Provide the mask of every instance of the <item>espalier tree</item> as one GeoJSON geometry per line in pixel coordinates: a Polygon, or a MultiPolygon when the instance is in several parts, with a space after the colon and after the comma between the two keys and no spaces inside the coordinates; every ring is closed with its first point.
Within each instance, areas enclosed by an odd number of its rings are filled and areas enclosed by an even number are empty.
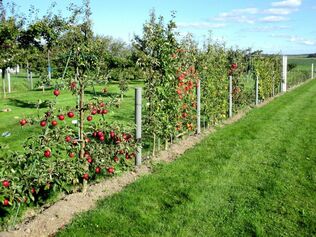
{"type": "Polygon", "coordinates": [[[143,27],[143,36],[135,36],[134,45],[134,57],[137,58],[137,63],[142,69],[145,76],[145,96],[147,103],[144,122],[146,130],[145,133],[149,136],[153,138],[154,149],[153,153],[155,153],[155,144],[161,140],[165,143],[166,148],[169,141],[188,132],[194,131],[194,111],[196,106],[194,93],[198,76],[195,70],[195,56],[196,52],[191,41],[184,40],[182,43],[177,41],[178,33],[175,31],[176,27],[173,14],[171,20],[165,25],[163,17],[156,18],[154,11],[150,14],[150,19],[143,27]]]}
{"type": "Polygon", "coordinates": [[[175,60],[172,56],[178,48],[178,44],[175,37],[176,37],[174,30],[176,26],[173,18],[165,27],[163,17],[157,18],[153,11],[150,16],[150,20],[143,26],[143,36],[136,36],[134,41],[135,55],[137,59],[137,63],[143,70],[145,77],[145,97],[147,100],[146,115],[144,119],[144,124],[146,124],[147,133],[152,136],[155,144],[157,137],[167,141],[169,138],[171,133],[175,126],[173,116],[174,110],[168,101],[172,100],[175,101],[176,73],[177,70],[175,60]]]}
{"type": "Polygon", "coordinates": [[[214,42],[210,36],[204,43],[203,48],[199,54],[197,70],[199,71],[201,79],[201,102],[202,100],[201,108],[202,122],[205,126],[209,124],[213,124],[226,118],[228,109],[228,69],[227,65],[228,65],[227,53],[224,45],[218,42],[214,42]]]}

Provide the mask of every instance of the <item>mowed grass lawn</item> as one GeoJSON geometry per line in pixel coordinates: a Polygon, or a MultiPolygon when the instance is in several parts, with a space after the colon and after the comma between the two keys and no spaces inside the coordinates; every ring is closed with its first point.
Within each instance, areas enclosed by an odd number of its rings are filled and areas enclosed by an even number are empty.
{"type": "Polygon", "coordinates": [[[140,179],[115,195],[99,202],[95,209],[74,218],[73,222],[56,236],[94,236],[249,236],[316,236],[316,79],[276,99],[265,107],[252,110],[247,116],[234,124],[219,129],[194,148],[188,151],[173,163],[156,165],[154,172],[140,179]]]}

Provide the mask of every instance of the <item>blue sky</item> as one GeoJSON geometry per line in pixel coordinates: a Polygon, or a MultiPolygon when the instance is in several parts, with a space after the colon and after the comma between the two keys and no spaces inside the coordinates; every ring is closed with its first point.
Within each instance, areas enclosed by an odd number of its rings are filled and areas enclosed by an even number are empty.
{"type": "MultiPolygon", "coordinates": [[[[141,34],[143,24],[148,18],[151,9],[155,9],[157,15],[163,15],[166,20],[170,19],[170,11],[176,11],[176,21],[180,31],[183,35],[190,31],[198,42],[202,42],[211,30],[214,38],[225,42],[230,47],[261,49],[268,53],[281,53],[285,54],[308,53],[316,53],[316,0],[193,0],[98,0],[91,0],[92,16],[94,25],[94,29],[97,34],[108,35],[127,41],[133,38],[133,34],[141,34]]],[[[20,6],[19,12],[27,12],[30,5],[33,5],[43,13],[47,10],[52,2],[51,0],[14,0],[15,3],[20,6]]],[[[66,8],[70,2],[81,3],[77,0],[70,1],[65,0],[63,1],[57,0],[57,8],[62,10],[66,8]]]]}

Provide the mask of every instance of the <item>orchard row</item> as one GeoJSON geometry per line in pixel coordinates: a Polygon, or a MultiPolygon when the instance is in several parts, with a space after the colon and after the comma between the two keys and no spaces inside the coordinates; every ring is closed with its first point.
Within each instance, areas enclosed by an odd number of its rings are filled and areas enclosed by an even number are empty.
{"type": "MultiPolygon", "coordinates": [[[[126,56],[120,52],[115,57],[92,32],[89,7],[85,5],[80,11],[74,11],[68,21],[58,18],[45,18],[46,21],[30,25],[27,39],[32,39],[25,48],[36,50],[27,63],[34,66],[37,59],[36,53],[41,49],[36,49],[39,35],[43,35],[56,40],[41,46],[51,60],[55,58],[61,69],[51,81],[47,82],[56,88],[53,92],[55,99],[43,116],[35,118],[23,118],[20,122],[22,129],[26,126],[37,126],[42,128],[39,134],[30,137],[25,141],[23,153],[9,152],[4,159],[0,159],[0,180],[2,184],[0,188],[0,200],[5,208],[19,206],[24,202],[29,205],[30,203],[41,204],[54,192],[72,192],[85,189],[88,182],[104,176],[108,177],[133,168],[136,149],[146,143],[153,144],[153,150],[156,150],[156,142],[161,141],[168,145],[173,139],[196,132],[197,102],[196,88],[200,84],[201,94],[201,113],[206,124],[213,124],[228,117],[228,77],[233,76],[233,91],[234,109],[237,110],[254,102],[254,78],[258,76],[260,80],[259,87],[260,99],[263,100],[272,95],[274,90],[280,86],[280,59],[277,55],[269,56],[247,50],[226,49],[224,45],[208,41],[201,50],[190,36],[179,41],[176,25],[173,19],[166,25],[161,17],[158,21],[153,13],[149,21],[144,24],[143,35],[135,37],[132,49],[126,56]],[[84,92],[87,87],[98,83],[105,84],[114,70],[125,88],[127,79],[133,77],[125,68],[132,68],[140,78],[144,78],[144,97],[146,104],[144,108],[143,132],[148,140],[136,141],[134,125],[124,125],[118,121],[111,123],[107,122],[107,116],[116,97],[105,101],[97,96],[87,102],[84,92]],[[77,103],[74,108],[57,109],[56,104],[66,88],[71,90],[77,103]],[[46,28],[46,22],[53,22],[52,28],[46,28]],[[247,88],[247,83],[253,85],[247,88]]],[[[20,55],[19,47],[23,44],[19,41],[10,40],[11,55],[20,55]]],[[[7,27],[16,22],[8,20],[7,27]]],[[[16,34],[22,31],[17,30],[16,34]]]]}

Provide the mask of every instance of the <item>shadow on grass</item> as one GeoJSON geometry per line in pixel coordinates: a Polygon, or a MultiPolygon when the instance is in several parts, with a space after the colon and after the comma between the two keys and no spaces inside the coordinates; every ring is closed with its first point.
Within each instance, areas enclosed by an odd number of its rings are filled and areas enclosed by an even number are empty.
{"type": "Polygon", "coordinates": [[[94,92],[90,90],[85,90],[85,94],[93,96],[97,96],[97,97],[101,96],[102,97],[118,97],[121,95],[118,93],[112,92],[108,92],[106,93],[98,91],[94,92]]]}
{"type": "MultiPolygon", "coordinates": [[[[37,108],[37,103],[25,101],[24,100],[14,99],[10,98],[8,104],[12,106],[24,108],[37,108]]],[[[39,106],[39,108],[45,108],[49,107],[49,102],[47,101],[42,102],[39,106]]]]}

